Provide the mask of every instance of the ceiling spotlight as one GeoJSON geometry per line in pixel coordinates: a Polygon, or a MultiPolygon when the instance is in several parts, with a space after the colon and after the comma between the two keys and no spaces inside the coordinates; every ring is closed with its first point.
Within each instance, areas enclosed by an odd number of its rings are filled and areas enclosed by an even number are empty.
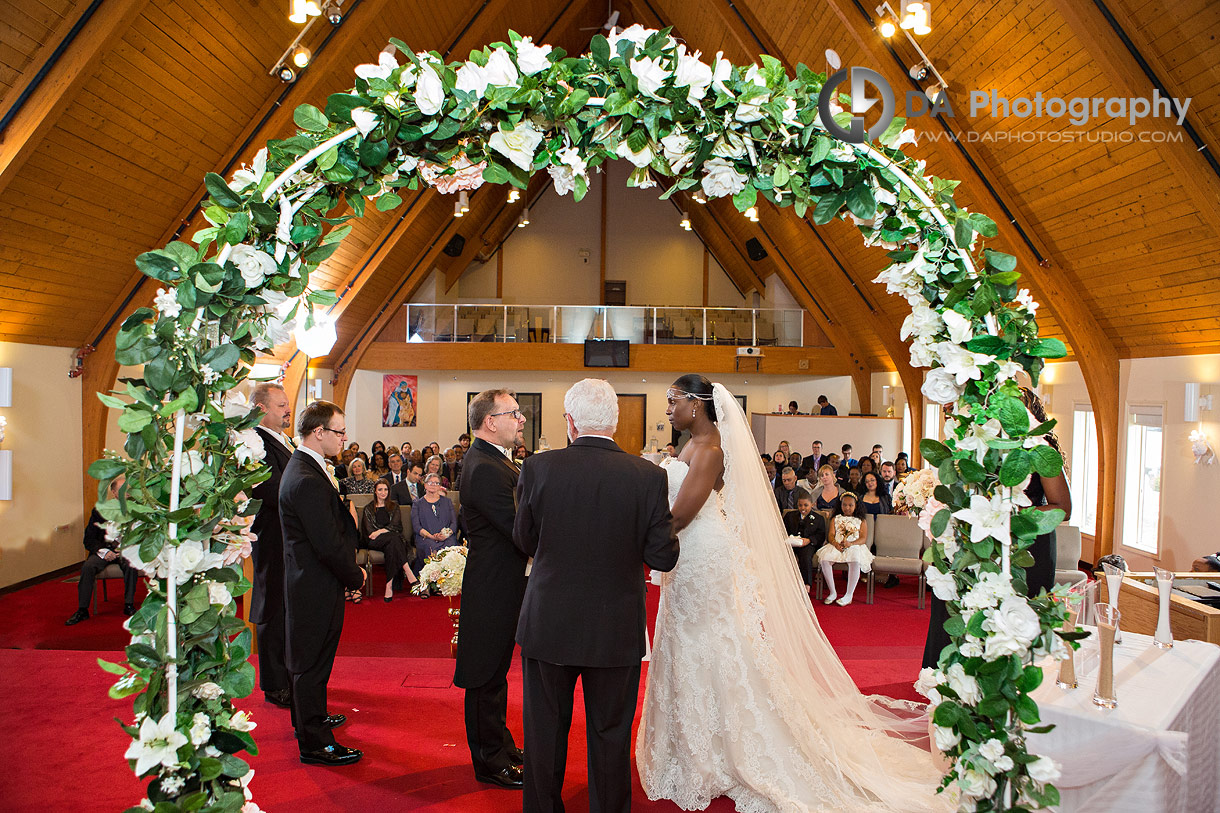
{"type": "Polygon", "coordinates": [[[891,38],[896,33],[897,29],[894,23],[889,20],[885,20],[880,23],[878,29],[880,34],[885,38],[891,38]]]}
{"type": "Polygon", "coordinates": [[[520,191],[515,188],[511,188],[508,193],[507,202],[509,203],[513,203],[517,202],[520,198],[520,191]]]}
{"type": "Polygon", "coordinates": [[[691,222],[687,213],[685,212],[680,212],[681,216],[680,227],[684,230],[688,231],[692,231],[692,227],[691,222]]]}
{"type": "Polygon", "coordinates": [[[707,205],[707,200],[701,191],[696,190],[691,196],[693,200],[702,205],[707,205]]]}
{"type": "Polygon", "coordinates": [[[930,0],[902,0],[900,15],[900,27],[904,30],[911,31],[917,35],[924,35],[930,32],[930,10],[931,4],[930,0]]]}
{"type": "Polygon", "coordinates": [[[835,50],[831,49],[826,49],[825,56],[828,66],[833,70],[838,70],[841,66],[841,58],[835,50]]]}
{"type": "Polygon", "coordinates": [[[938,104],[942,99],[946,89],[941,83],[935,83],[927,90],[926,95],[930,102],[934,105],[938,104]]]}
{"type": "Polygon", "coordinates": [[[296,78],[296,74],[292,67],[283,63],[277,70],[277,75],[280,80],[286,84],[294,82],[296,78]]]}
{"type": "Polygon", "coordinates": [[[290,22],[301,24],[306,23],[309,17],[313,17],[320,16],[322,12],[318,4],[315,0],[291,0],[289,18],[290,22]]]}
{"type": "Polygon", "coordinates": [[[292,59],[294,64],[299,68],[304,68],[310,63],[312,55],[309,49],[304,46],[298,46],[293,53],[292,59]]]}
{"type": "Polygon", "coordinates": [[[519,218],[517,225],[518,228],[522,228],[530,224],[529,215],[529,209],[525,208],[519,218]]]}
{"type": "Polygon", "coordinates": [[[328,2],[324,8],[323,13],[327,20],[330,24],[336,26],[340,24],[343,18],[341,7],[338,2],[328,2]]]}
{"type": "Polygon", "coordinates": [[[454,206],[453,218],[460,218],[464,216],[465,212],[463,209],[460,201],[455,201],[454,206]]]}
{"type": "Polygon", "coordinates": [[[756,206],[751,206],[742,214],[752,222],[758,222],[759,219],[756,206]]]}
{"type": "Polygon", "coordinates": [[[470,210],[468,194],[466,190],[461,190],[459,194],[458,206],[459,206],[463,214],[467,213],[470,210]]]}
{"type": "Polygon", "coordinates": [[[925,79],[928,74],[928,67],[926,62],[921,62],[912,66],[909,70],[909,76],[917,81],[925,79]]]}

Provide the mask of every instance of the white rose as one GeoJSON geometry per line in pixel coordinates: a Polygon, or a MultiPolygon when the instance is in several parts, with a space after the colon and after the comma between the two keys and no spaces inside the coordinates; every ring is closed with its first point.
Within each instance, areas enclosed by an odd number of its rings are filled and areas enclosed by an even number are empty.
{"type": "Polygon", "coordinates": [[[961,645],[959,650],[961,655],[968,658],[977,657],[983,657],[984,651],[982,644],[978,639],[968,635],[964,643],[961,645]]]}
{"type": "Polygon", "coordinates": [[[629,69],[635,77],[640,91],[649,97],[665,101],[657,92],[671,75],[669,71],[662,64],[663,58],[644,57],[630,60],[629,69]]]}
{"type": "Polygon", "coordinates": [[[704,176],[701,183],[702,190],[707,197],[714,198],[733,195],[745,188],[747,177],[737,172],[734,164],[722,158],[713,158],[703,163],[704,176]]]}
{"type": "Polygon", "coordinates": [[[648,167],[653,159],[654,155],[650,146],[647,144],[638,152],[632,151],[626,140],[624,140],[618,146],[616,153],[620,157],[625,158],[635,166],[642,169],[648,167]]]}
{"type": "Polygon", "coordinates": [[[445,93],[443,84],[435,69],[429,64],[421,70],[413,95],[413,98],[422,114],[430,116],[436,114],[442,109],[445,97],[445,93]]]}
{"type": "Polygon", "coordinates": [[[942,696],[936,688],[945,682],[945,676],[940,670],[929,667],[925,667],[920,670],[919,676],[913,688],[922,695],[928,698],[931,706],[939,705],[942,701],[942,696]]]}
{"type": "Polygon", "coordinates": [[[388,47],[379,54],[378,64],[363,64],[356,67],[355,72],[357,76],[366,80],[377,78],[388,80],[393,71],[400,66],[393,54],[393,47],[388,47]]]}
{"type": "Polygon", "coordinates": [[[722,137],[718,139],[712,150],[713,157],[737,160],[744,158],[747,152],[743,138],[738,134],[727,130],[722,137]]]}
{"type": "Polygon", "coordinates": [[[673,172],[679,173],[689,164],[694,154],[691,149],[692,143],[690,138],[680,132],[676,131],[661,139],[662,154],[673,172]]]}
{"type": "Polygon", "coordinates": [[[266,320],[265,334],[272,347],[288,343],[292,339],[297,323],[296,319],[285,320],[275,315],[273,315],[266,320]]]}
{"type": "Polygon", "coordinates": [[[207,682],[195,687],[192,691],[192,695],[199,699],[206,700],[218,699],[224,694],[223,689],[217,684],[213,682],[207,682]]]}
{"type": "Polygon", "coordinates": [[[969,610],[988,609],[993,608],[1004,600],[1014,596],[1011,581],[1001,573],[984,573],[969,591],[962,601],[963,607],[969,610]]]}
{"type": "Polygon", "coordinates": [[[769,100],[767,95],[752,97],[751,101],[744,102],[739,105],[734,116],[736,120],[745,123],[750,123],[755,122],[761,119],[763,115],[762,106],[769,100]]]}
{"type": "Polygon", "coordinates": [[[722,52],[718,51],[713,64],[713,69],[712,86],[719,92],[728,95],[732,95],[728,88],[724,83],[731,78],[732,70],[732,65],[728,60],[723,58],[722,52]]]}
{"type": "Polygon", "coordinates": [[[1004,599],[991,617],[991,625],[995,632],[1009,636],[1027,645],[1040,636],[1042,631],[1039,618],[1023,596],[1011,596],[1004,599]]]}
{"type": "Polygon", "coordinates": [[[995,780],[991,777],[984,773],[970,769],[959,771],[957,783],[963,795],[974,797],[989,797],[994,793],[997,787],[995,780]]]}
{"type": "Polygon", "coordinates": [[[949,331],[951,341],[958,344],[963,344],[973,338],[973,329],[970,320],[963,316],[955,310],[947,309],[942,316],[949,331]]]}
{"type": "Polygon", "coordinates": [[[229,259],[239,270],[247,288],[255,288],[262,284],[265,278],[275,275],[277,268],[274,259],[267,253],[248,245],[240,244],[233,247],[229,259]]]}
{"type": "Polygon", "coordinates": [[[194,713],[189,733],[190,740],[193,745],[200,746],[208,742],[211,736],[211,730],[210,721],[207,715],[201,712],[194,713]]]}
{"type": "Polygon", "coordinates": [[[633,25],[616,34],[613,30],[608,36],[611,53],[612,58],[618,54],[617,47],[619,42],[625,40],[634,43],[638,48],[643,46],[651,35],[657,32],[653,29],[647,29],[638,23],[633,25]]]}
{"type": "Polygon", "coordinates": [[[933,338],[945,324],[938,312],[925,304],[916,304],[909,315],[905,319],[900,332],[900,337],[904,340],[913,335],[923,339],[933,338]]]}
{"type": "Polygon", "coordinates": [[[931,587],[936,597],[946,602],[959,600],[956,582],[952,574],[942,572],[933,566],[929,566],[926,572],[926,580],[929,587],[931,587]]]}
{"type": "Polygon", "coordinates": [[[946,676],[949,685],[954,691],[962,702],[968,705],[976,705],[982,698],[982,694],[976,679],[965,672],[964,667],[959,663],[953,663],[947,671],[946,676]]]}
{"type": "Polygon", "coordinates": [[[473,62],[467,62],[457,71],[455,89],[472,93],[479,98],[483,97],[489,83],[484,69],[473,62]]]}
{"type": "Polygon", "coordinates": [[[700,53],[696,51],[693,55],[686,55],[685,45],[678,45],[677,62],[674,74],[674,86],[688,88],[687,100],[690,105],[697,105],[701,101],[713,79],[713,73],[712,68],[699,60],[700,53]]]}
{"type": "Polygon", "coordinates": [[[951,728],[934,725],[934,738],[936,746],[940,751],[945,752],[957,746],[960,742],[961,738],[959,733],[955,730],[951,728]]]}
{"type": "Polygon", "coordinates": [[[508,87],[514,87],[518,84],[519,73],[508,52],[502,48],[497,48],[490,55],[484,70],[489,85],[508,87]]]}
{"type": "Polygon", "coordinates": [[[964,390],[964,386],[958,386],[953,373],[943,366],[933,370],[928,374],[920,391],[933,403],[942,404],[955,402],[961,395],[964,390]]]}
{"type": "Polygon", "coordinates": [[[358,107],[351,110],[351,116],[354,124],[362,136],[366,136],[379,124],[379,117],[375,112],[363,107],[358,107]]]}
{"type": "Polygon", "coordinates": [[[911,365],[915,367],[929,367],[935,362],[935,353],[930,344],[920,339],[915,339],[912,343],[910,351],[911,365]]]}
{"type": "Polygon", "coordinates": [[[1033,780],[1042,783],[1053,782],[1059,778],[1061,774],[1061,768],[1056,761],[1048,757],[1040,757],[1028,765],[1027,769],[1030,776],[1033,780]]]}
{"type": "Polygon", "coordinates": [[[547,171],[552,180],[555,192],[561,196],[565,195],[575,190],[575,175],[569,167],[563,166],[551,165],[547,167],[547,171]]]}
{"type": "Polygon", "coordinates": [[[552,50],[552,46],[548,45],[536,46],[530,37],[524,37],[516,45],[517,61],[522,73],[526,75],[532,75],[550,67],[551,63],[548,57],[552,50]]]}
{"type": "Polygon", "coordinates": [[[1007,772],[1013,769],[1015,764],[1013,759],[1007,755],[1003,755],[992,761],[992,765],[1000,772],[1007,772]]]}
{"type": "Polygon", "coordinates": [[[509,159],[513,164],[526,171],[530,171],[537,147],[543,139],[543,134],[528,120],[519,123],[515,129],[507,131],[499,130],[488,139],[489,146],[509,159]]]}
{"type": "Polygon", "coordinates": [[[235,445],[234,454],[239,466],[246,467],[253,461],[262,461],[266,455],[265,448],[262,438],[254,428],[250,428],[237,432],[233,432],[231,438],[235,445]]]}
{"type": "Polygon", "coordinates": [[[209,604],[224,606],[230,603],[232,596],[226,584],[221,582],[208,582],[208,588],[209,604]]]}
{"type": "Polygon", "coordinates": [[[182,457],[181,468],[181,472],[183,476],[192,476],[201,472],[205,466],[201,453],[195,450],[190,450],[182,457]]]}

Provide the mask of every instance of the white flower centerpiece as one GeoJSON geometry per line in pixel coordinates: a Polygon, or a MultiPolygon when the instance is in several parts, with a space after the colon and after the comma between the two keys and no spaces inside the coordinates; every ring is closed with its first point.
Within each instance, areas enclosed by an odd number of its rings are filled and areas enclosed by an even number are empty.
{"type": "Polygon", "coordinates": [[[461,594],[464,573],[467,555],[467,549],[463,546],[449,546],[430,555],[421,569],[420,576],[430,589],[436,589],[441,595],[451,598],[461,594]]]}

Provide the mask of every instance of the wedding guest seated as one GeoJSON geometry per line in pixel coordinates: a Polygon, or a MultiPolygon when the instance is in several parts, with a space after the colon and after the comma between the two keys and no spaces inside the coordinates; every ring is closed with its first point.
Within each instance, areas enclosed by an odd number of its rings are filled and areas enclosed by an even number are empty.
{"type": "Polygon", "coordinates": [[[775,452],[772,456],[772,461],[775,465],[778,471],[782,472],[783,468],[788,465],[787,460],[787,452],[781,449],[775,452]]]}
{"type": "Polygon", "coordinates": [[[390,473],[387,453],[383,451],[377,451],[372,454],[370,469],[370,475],[374,478],[382,478],[390,473]]]}
{"type": "Polygon", "coordinates": [[[817,400],[817,402],[820,408],[819,414],[824,415],[838,415],[837,410],[829,401],[826,395],[820,395],[817,400]]]}
{"type": "Polygon", "coordinates": [[[403,534],[402,520],[398,503],[390,498],[390,484],[385,478],[375,481],[374,498],[363,510],[360,525],[362,544],[366,549],[383,552],[386,581],[385,602],[391,602],[396,583],[400,586],[404,577],[409,585],[414,585],[417,579],[410,567],[411,551],[403,534]]]}
{"type": "Polygon", "coordinates": [[[378,440],[371,445],[370,450],[370,454],[373,455],[377,454],[379,452],[385,453],[387,451],[385,445],[382,441],[378,440]]]}
{"type": "Polygon", "coordinates": [[[844,443],[841,449],[841,457],[843,464],[848,466],[857,465],[859,461],[851,457],[853,449],[852,445],[849,443],[844,443]]]}
{"type": "Polygon", "coordinates": [[[811,495],[816,510],[833,512],[838,508],[842,490],[830,465],[826,463],[819,471],[819,484],[811,495]]]}
{"type": "MultiPolygon", "coordinates": [[[[130,616],[135,612],[134,599],[139,572],[129,564],[119,551],[118,542],[106,540],[105,521],[95,507],[92,511],[84,532],[83,544],[87,552],[87,557],[81,569],[78,585],[78,610],[64,622],[66,626],[74,625],[89,618],[88,606],[92,598],[97,577],[109,564],[117,564],[123,573],[124,583],[124,614],[130,616]]],[[[125,479],[121,476],[110,483],[108,494],[110,499],[116,499],[125,479]]]]}
{"type": "MultiPolygon", "coordinates": [[[[437,472],[424,475],[424,495],[412,503],[411,516],[417,554],[414,569],[417,576],[429,556],[443,548],[455,544],[453,537],[458,528],[456,514],[451,500],[442,494],[441,476],[437,472]]],[[[416,588],[416,594],[427,598],[427,591],[422,584],[416,588]]]]}
{"type": "Polygon", "coordinates": [[[678,455],[677,449],[673,443],[668,443],[665,447],[665,452],[667,456],[675,459],[678,455]]]}
{"type": "Polygon", "coordinates": [[[429,475],[434,474],[438,475],[443,489],[447,490],[450,486],[450,481],[443,471],[444,463],[443,458],[438,454],[433,454],[427,461],[424,467],[424,472],[425,478],[429,475]]]}
{"type": "Polygon", "coordinates": [[[860,502],[866,515],[890,514],[892,510],[892,501],[889,495],[885,493],[877,474],[870,472],[861,477],[860,502]]]}
{"type": "Polygon", "coordinates": [[[356,456],[348,464],[348,476],[339,481],[340,493],[349,496],[355,494],[369,494],[373,493],[376,480],[367,475],[365,463],[361,457],[356,456]]]}
{"type": "Polygon", "coordinates": [[[791,467],[784,467],[780,476],[781,483],[774,490],[778,506],[781,511],[788,509],[796,509],[798,500],[802,497],[809,497],[808,492],[796,486],[796,473],[791,467]]]}
{"type": "Polygon", "coordinates": [[[860,458],[858,465],[862,476],[868,473],[879,473],[879,464],[874,461],[871,457],[860,458]]]}
{"type": "Polygon", "coordinates": [[[775,464],[769,459],[764,459],[763,464],[769,484],[770,482],[773,489],[774,488],[777,475],[775,464]]]}
{"type": "Polygon", "coordinates": [[[784,454],[786,457],[790,452],[790,446],[789,441],[783,440],[779,443],[778,447],[784,454]]]}
{"type": "Polygon", "coordinates": [[[787,414],[792,415],[800,415],[799,409],[798,402],[793,400],[788,403],[788,407],[787,414]]]}
{"type": "Polygon", "coordinates": [[[839,507],[831,517],[828,542],[818,550],[817,557],[830,594],[823,600],[825,604],[837,603],[841,607],[851,603],[861,572],[869,572],[874,558],[869,548],[868,530],[863,509],[855,493],[844,491],[841,497],[839,507]],[[848,567],[846,589],[842,598],[837,598],[832,567],[837,563],[846,563],[848,567]]]}
{"type": "Polygon", "coordinates": [[[894,461],[895,473],[896,478],[900,483],[905,481],[910,472],[908,458],[906,453],[900,453],[894,461]]]}
{"type": "Polygon", "coordinates": [[[788,455],[788,460],[787,465],[793,468],[798,474],[798,479],[802,463],[802,457],[800,453],[796,452],[790,452],[788,455]]]}
{"type": "Polygon", "coordinates": [[[845,485],[845,490],[853,492],[859,495],[862,491],[862,483],[861,468],[858,466],[851,466],[848,470],[848,476],[845,485]]]}
{"type": "Polygon", "coordinates": [[[513,458],[520,465],[530,454],[524,445],[517,445],[514,449],[513,458]]]}
{"type": "Polygon", "coordinates": [[[785,528],[789,536],[799,538],[803,541],[802,545],[793,549],[804,584],[809,588],[812,584],[814,569],[814,553],[827,541],[827,522],[820,513],[813,511],[813,502],[809,496],[802,496],[797,500],[797,510],[784,515],[785,528]]]}
{"type": "Polygon", "coordinates": [[[893,490],[899,482],[897,478],[895,464],[890,461],[884,461],[880,466],[881,491],[892,500],[893,496],[893,490]]]}

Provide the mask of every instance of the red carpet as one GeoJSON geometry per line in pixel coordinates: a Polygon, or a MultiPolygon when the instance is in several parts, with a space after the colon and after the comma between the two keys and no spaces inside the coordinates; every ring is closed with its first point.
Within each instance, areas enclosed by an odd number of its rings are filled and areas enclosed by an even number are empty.
{"type": "MultiPolygon", "coordinates": [[[[347,714],[350,721],[337,732],[340,742],[364,749],[366,756],[358,765],[340,770],[300,765],[287,711],[266,704],[258,691],[240,704],[252,712],[260,754],[249,759],[256,773],[251,788],[265,811],[299,809],[313,811],[395,810],[496,812],[520,809],[520,795],[474,782],[462,725],[462,692],[451,685],[453,661],[448,658],[450,627],[445,599],[397,598],[389,605],[376,596],[348,609],[343,639],[330,686],[330,710],[347,714]]],[[[121,757],[128,741],[112,718],[131,719],[130,701],[111,701],[106,694],[111,678],[96,667],[97,656],[116,659],[127,637],[121,628],[121,596],[114,591],[99,615],[68,629],[62,623],[75,607],[75,585],[56,579],[1,597],[0,676],[5,691],[0,706],[0,733],[6,746],[0,768],[0,810],[45,811],[120,810],[138,801],[144,793],[121,757]]],[[[928,615],[917,609],[913,584],[878,591],[875,605],[863,605],[863,584],[856,603],[846,608],[817,606],[818,616],[851,675],[863,690],[913,699],[928,615]]],[[[583,711],[577,700],[564,799],[572,812],[588,808],[583,711]]],[[[509,726],[521,740],[521,686],[519,664],[510,675],[509,726]]],[[[636,781],[634,807],[646,811],[678,811],[673,804],[648,802],[636,781]]],[[[721,813],[734,810],[723,798],[709,809],[721,813]]],[[[655,612],[656,588],[650,588],[650,610],[655,612]]]]}

